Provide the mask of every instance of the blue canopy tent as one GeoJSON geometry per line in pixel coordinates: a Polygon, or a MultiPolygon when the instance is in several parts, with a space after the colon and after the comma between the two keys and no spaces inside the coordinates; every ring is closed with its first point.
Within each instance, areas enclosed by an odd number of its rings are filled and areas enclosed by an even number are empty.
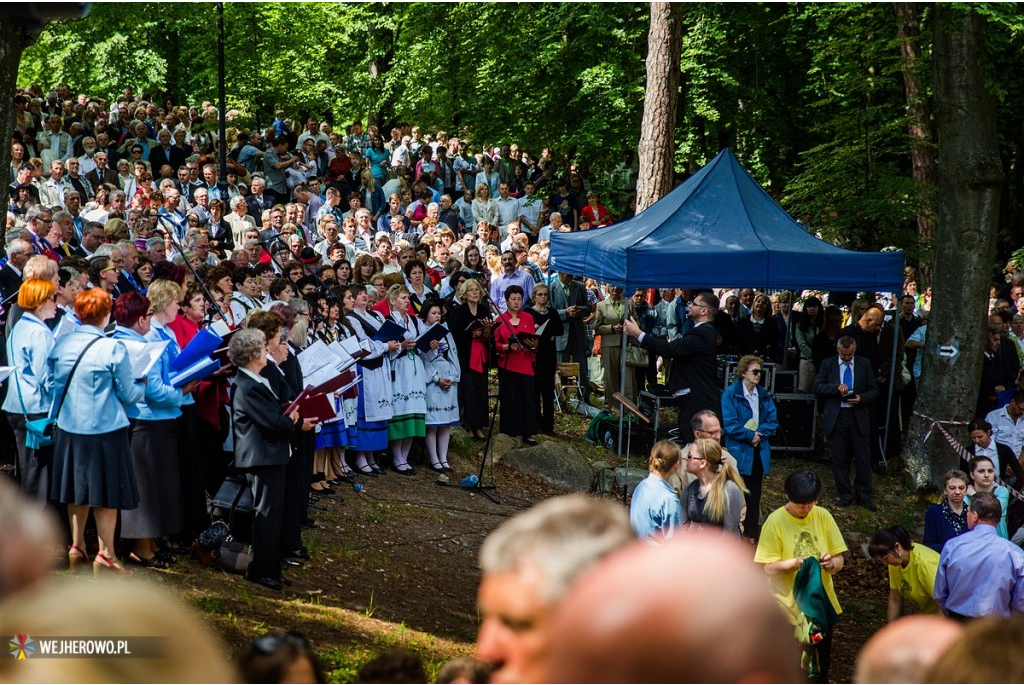
{"type": "MultiPolygon", "coordinates": [[[[610,226],[583,232],[551,234],[550,269],[624,287],[628,297],[636,288],[745,286],[795,290],[902,291],[904,259],[903,252],[869,253],[846,250],[815,237],[785,212],[746,171],[727,147],[696,174],[636,217],[610,226]]],[[[895,367],[896,346],[891,353],[895,367]]],[[[621,378],[625,378],[625,354],[621,378]]],[[[891,408],[892,388],[890,383],[889,402],[891,408]]],[[[620,421],[620,458],[622,446],[620,421]]]]}
{"type": "Polygon", "coordinates": [[[902,252],[866,253],[844,249],[819,239],[794,220],[762,189],[727,147],[691,178],[636,217],[614,225],[585,232],[551,234],[550,263],[551,269],[622,286],[628,294],[636,288],[749,286],[753,287],[855,291],[864,290],[898,291],[902,288],[904,259],[902,252]]]}

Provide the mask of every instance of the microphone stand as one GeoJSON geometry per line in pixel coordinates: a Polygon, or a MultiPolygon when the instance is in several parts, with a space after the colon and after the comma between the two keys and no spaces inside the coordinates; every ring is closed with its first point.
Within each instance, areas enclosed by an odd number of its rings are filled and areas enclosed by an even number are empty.
{"type": "Polygon", "coordinates": [[[185,251],[182,245],[177,239],[173,224],[168,231],[165,223],[165,230],[175,248],[182,256],[182,260],[184,264],[192,274],[205,296],[222,320],[226,321],[227,319],[205,284],[189,261],[185,256],[185,251]]]}

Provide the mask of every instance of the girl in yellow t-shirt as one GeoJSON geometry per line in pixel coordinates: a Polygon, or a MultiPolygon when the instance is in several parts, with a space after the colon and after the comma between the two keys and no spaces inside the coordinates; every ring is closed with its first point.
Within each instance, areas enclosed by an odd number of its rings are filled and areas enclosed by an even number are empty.
{"type": "Polygon", "coordinates": [[[910,602],[919,613],[936,614],[939,608],[933,596],[935,580],[939,561],[939,554],[925,545],[913,545],[909,532],[899,524],[876,531],[869,544],[869,554],[874,559],[888,565],[890,589],[886,619],[891,622],[900,618],[905,600],[910,602]]]}

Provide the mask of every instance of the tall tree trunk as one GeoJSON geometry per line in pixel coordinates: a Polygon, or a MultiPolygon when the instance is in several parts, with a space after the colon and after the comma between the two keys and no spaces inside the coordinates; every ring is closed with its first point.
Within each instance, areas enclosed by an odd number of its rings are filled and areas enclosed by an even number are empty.
{"type": "Polygon", "coordinates": [[[394,119],[394,107],[389,94],[386,93],[386,76],[391,67],[394,55],[395,35],[396,30],[393,26],[393,6],[387,2],[372,6],[371,10],[378,15],[375,21],[370,23],[368,45],[369,49],[370,97],[368,117],[368,126],[375,125],[379,127],[381,136],[387,141],[390,130],[396,123],[394,119]]]}
{"type": "Polygon", "coordinates": [[[673,182],[673,161],[675,149],[675,132],[680,76],[681,38],[681,19],[671,3],[653,1],[650,5],[650,22],[646,63],[647,82],[639,145],[639,174],[637,188],[637,212],[643,211],[671,190],[673,182]]]}
{"type": "MultiPolygon", "coordinates": [[[[0,170],[8,170],[11,160],[11,149],[10,140],[15,127],[14,93],[17,85],[17,77],[22,52],[32,41],[22,27],[20,23],[5,15],[0,15],[0,95],[0,132],[3,136],[0,146],[0,170]]],[[[8,182],[0,183],[0,207],[4,208],[4,216],[6,219],[6,208],[9,204],[9,191],[8,182]]],[[[0,227],[0,245],[4,244],[3,240],[6,232],[6,220],[0,227]]]]}
{"type": "MultiPolygon", "coordinates": [[[[893,8],[899,23],[897,34],[903,59],[902,68],[907,106],[908,131],[910,136],[910,150],[912,166],[912,176],[919,186],[924,201],[917,215],[917,236],[923,255],[930,255],[935,237],[935,218],[932,203],[935,185],[934,151],[927,97],[920,78],[921,49],[918,43],[920,33],[919,26],[920,14],[919,5],[911,3],[894,3],[893,8]]],[[[926,282],[930,282],[931,268],[927,259],[922,259],[921,274],[926,282]]]]}
{"type": "MultiPolygon", "coordinates": [[[[971,11],[947,5],[936,4],[933,75],[939,160],[938,177],[939,195],[934,263],[933,304],[923,354],[922,380],[916,406],[921,413],[939,420],[969,420],[974,416],[986,330],[987,291],[995,250],[1003,170],[998,152],[996,124],[996,100],[986,87],[978,41],[985,29],[984,20],[971,11]],[[939,345],[955,347],[957,355],[939,356],[939,345]]],[[[941,484],[941,473],[957,464],[958,458],[940,434],[925,442],[931,423],[915,416],[909,427],[906,455],[909,471],[917,488],[941,484]]],[[[951,426],[946,430],[966,444],[966,430],[951,426]]]]}

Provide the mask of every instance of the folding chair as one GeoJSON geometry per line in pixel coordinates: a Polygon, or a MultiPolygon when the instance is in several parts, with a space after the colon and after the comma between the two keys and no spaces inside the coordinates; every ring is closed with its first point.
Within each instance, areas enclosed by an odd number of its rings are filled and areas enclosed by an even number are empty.
{"type": "Polygon", "coordinates": [[[565,393],[567,409],[572,410],[569,400],[569,396],[565,391],[575,391],[574,393],[579,402],[585,402],[585,391],[583,387],[580,383],[580,366],[578,362],[566,362],[557,364],[556,377],[557,381],[555,393],[555,402],[560,412],[564,413],[567,411],[562,407],[561,396],[565,393]]]}

